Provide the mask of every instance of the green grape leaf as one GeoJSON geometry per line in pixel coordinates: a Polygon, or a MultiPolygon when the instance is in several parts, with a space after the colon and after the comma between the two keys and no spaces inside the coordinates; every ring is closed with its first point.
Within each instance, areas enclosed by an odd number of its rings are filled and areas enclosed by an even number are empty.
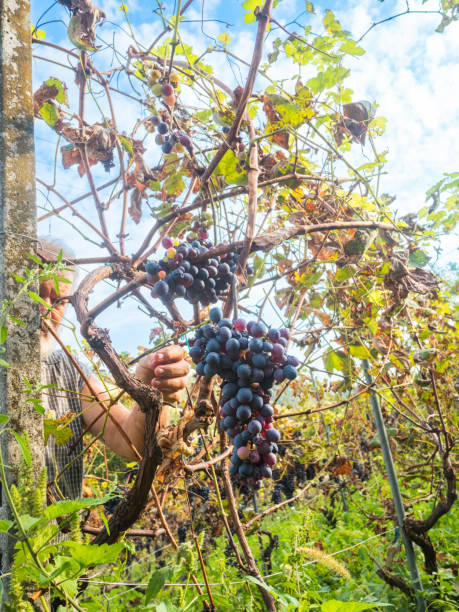
{"type": "Polygon", "coordinates": [[[85,42],[83,38],[85,35],[85,30],[80,16],[74,15],[70,20],[67,33],[70,41],[78,48],[83,50],[92,51],[96,51],[96,48],[89,44],[85,42]]]}
{"type": "Polygon", "coordinates": [[[241,170],[238,170],[238,159],[232,150],[228,150],[223,157],[217,166],[216,173],[223,175],[227,183],[242,185],[247,183],[247,176],[245,172],[241,170]]]}
{"type": "Polygon", "coordinates": [[[422,267],[426,265],[430,259],[421,249],[417,248],[411,250],[409,254],[409,264],[415,267],[422,267]]]}
{"type": "Polygon", "coordinates": [[[172,172],[169,176],[164,183],[164,187],[169,195],[180,195],[185,188],[185,183],[183,179],[182,174],[178,172],[172,172]]]}
{"type": "Polygon", "coordinates": [[[351,345],[348,347],[351,355],[359,359],[367,359],[371,358],[370,352],[369,351],[365,346],[361,345],[351,345]]]}
{"type": "Polygon", "coordinates": [[[39,111],[39,114],[50,127],[54,127],[59,119],[59,114],[57,108],[52,104],[48,102],[44,102],[42,106],[39,111]]]}
{"type": "Polygon", "coordinates": [[[13,522],[9,520],[0,520],[0,532],[5,533],[10,529],[13,524],[13,522]]]}
{"type": "Polygon", "coordinates": [[[46,521],[52,520],[61,516],[86,508],[103,504],[113,498],[109,495],[101,498],[84,498],[73,500],[63,500],[52,503],[46,507],[43,514],[46,521]]]}
{"type": "Polygon", "coordinates": [[[329,373],[334,370],[341,371],[345,371],[346,365],[345,361],[346,357],[341,351],[337,352],[332,350],[327,352],[323,357],[325,368],[329,373]]]}
{"type": "Polygon", "coordinates": [[[21,450],[22,454],[27,466],[30,467],[32,463],[32,460],[29,445],[26,437],[22,436],[18,433],[14,431],[12,431],[13,434],[21,450]]]}
{"type": "Polygon", "coordinates": [[[150,578],[146,589],[145,598],[145,605],[149,604],[149,601],[158,595],[158,594],[163,588],[166,583],[171,577],[173,573],[173,569],[170,567],[164,567],[157,570],[152,574],[150,578]]]}
{"type": "MultiPolygon", "coordinates": [[[[358,612],[375,608],[382,604],[369,603],[361,602],[345,602],[337,600],[330,600],[326,602],[323,602],[321,608],[321,612],[358,612]]],[[[383,604],[386,605],[391,605],[389,604],[383,604]]]]}
{"type": "Polygon", "coordinates": [[[57,94],[53,97],[56,101],[66,106],[70,105],[68,103],[67,86],[61,81],[54,77],[50,77],[44,84],[48,86],[53,87],[57,90],[57,94]]]}
{"type": "Polygon", "coordinates": [[[134,152],[133,147],[131,140],[124,136],[118,134],[118,138],[124,150],[128,153],[130,159],[134,156],[134,152]]]}
{"type": "Polygon", "coordinates": [[[115,563],[121,551],[124,547],[123,543],[95,545],[87,544],[71,541],[65,541],[60,544],[60,546],[67,549],[73,560],[77,562],[81,566],[86,568],[109,563],[115,563]]]}
{"type": "Polygon", "coordinates": [[[73,436],[73,432],[67,423],[63,423],[58,420],[48,418],[44,418],[44,444],[46,445],[48,441],[49,435],[55,435],[55,440],[57,445],[63,445],[73,436]]]}

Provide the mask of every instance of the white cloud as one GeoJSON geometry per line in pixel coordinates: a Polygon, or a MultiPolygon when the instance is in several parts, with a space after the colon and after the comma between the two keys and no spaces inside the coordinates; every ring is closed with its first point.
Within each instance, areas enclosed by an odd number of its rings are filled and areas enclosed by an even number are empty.
{"type": "MultiPolygon", "coordinates": [[[[349,82],[354,90],[356,99],[376,100],[379,105],[378,114],[388,118],[386,134],[379,140],[379,148],[389,148],[387,171],[389,175],[383,180],[384,189],[399,196],[397,205],[404,211],[418,210],[423,203],[425,191],[446,171],[454,170],[459,158],[459,146],[452,127],[458,123],[459,109],[457,105],[457,79],[452,78],[458,66],[451,60],[459,55],[459,39],[457,35],[457,25],[453,25],[442,34],[437,34],[434,30],[439,20],[439,15],[419,15],[411,14],[380,25],[369,32],[362,43],[367,53],[354,62],[349,82]]],[[[365,30],[365,14],[368,25],[376,17],[370,13],[375,3],[370,0],[365,3],[360,3],[351,11],[346,11],[346,18],[353,33],[365,30]]],[[[405,4],[399,3],[392,11],[404,10],[405,4]]]]}

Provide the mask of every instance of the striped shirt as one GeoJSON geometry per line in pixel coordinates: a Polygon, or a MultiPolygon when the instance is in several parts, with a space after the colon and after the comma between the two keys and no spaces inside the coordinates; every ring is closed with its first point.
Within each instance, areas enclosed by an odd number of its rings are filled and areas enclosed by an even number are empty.
{"type": "MultiPolygon", "coordinates": [[[[45,457],[48,476],[48,482],[51,486],[51,493],[57,499],[73,499],[82,497],[83,471],[83,456],[78,456],[83,448],[82,434],[84,427],[80,394],[85,382],[66,354],[59,350],[53,352],[42,360],[42,384],[54,386],[44,390],[42,401],[45,412],[54,419],[65,418],[70,418],[68,425],[72,431],[73,435],[65,444],[57,445],[55,435],[50,435],[45,450],[45,457]]],[[[91,373],[87,367],[79,362],[79,364],[86,376],[90,377],[91,373]]]]}

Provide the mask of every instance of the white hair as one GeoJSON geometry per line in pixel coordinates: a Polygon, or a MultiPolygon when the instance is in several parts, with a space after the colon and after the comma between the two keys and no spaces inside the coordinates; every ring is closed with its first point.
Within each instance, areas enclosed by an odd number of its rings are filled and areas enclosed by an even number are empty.
{"type": "Polygon", "coordinates": [[[65,242],[48,234],[47,236],[39,237],[37,249],[38,254],[43,254],[45,258],[56,259],[61,251],[64,260],[69,260],[69,263],[66,263],[67,267],[71,268],[70,272],[72,275],[72,291],[76,288],[79,274],[78,267],[72,263],[76,256],[72,248],[68,246],[65,242]]]}

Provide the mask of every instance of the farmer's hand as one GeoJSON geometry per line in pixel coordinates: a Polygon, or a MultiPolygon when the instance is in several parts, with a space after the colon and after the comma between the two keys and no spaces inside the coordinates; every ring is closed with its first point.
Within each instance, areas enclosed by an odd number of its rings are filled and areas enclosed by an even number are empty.
{"type": "Polygon", "coordinates": [[[162,392],[164,400],[168,402],[173,403],[179,400],[182,392],[186,388],[190,368],[189,364],[185,361],[183,349],[177,345],[171,345],[146,356],[139,361],[136,370],[136,377],[146,384],[150,384],[157,389],[162,392]]]}

